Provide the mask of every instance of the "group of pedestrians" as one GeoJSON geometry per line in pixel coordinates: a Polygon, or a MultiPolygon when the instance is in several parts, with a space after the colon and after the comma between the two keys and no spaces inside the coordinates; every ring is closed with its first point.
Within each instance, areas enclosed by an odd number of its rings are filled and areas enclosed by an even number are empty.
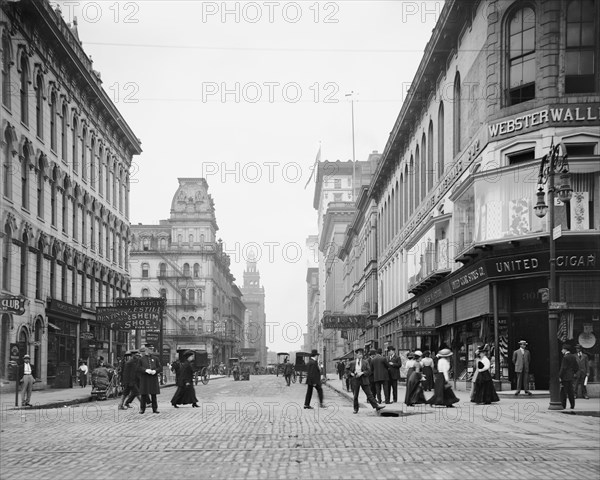
{"type": "Polygon", "coordinates": [[[160,392],[159,377],[162,371],[162,366],[158,357],[150,354],[146,347],[142,346],[139,350],[134,350],[127,352],[132,357],[123,365],[122,374],[122,383],[124,389],[118,409],[124,409],[131,408],[131,402],[137,397],[140,403],[140,414],[145,413],[147,406],[151,405],[153,413],[159,414],[158,407],[157,396],[160,392]]]}

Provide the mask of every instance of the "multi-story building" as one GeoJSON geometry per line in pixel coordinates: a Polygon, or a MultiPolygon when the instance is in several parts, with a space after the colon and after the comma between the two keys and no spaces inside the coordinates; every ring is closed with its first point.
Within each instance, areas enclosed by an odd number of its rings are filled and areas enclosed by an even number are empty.
{"type": "Polygon", "coordinates": [[[321,329],[319,309],[319,286],[318,263],[318,235],[309,235],[306,240],[307,270],[306,278],[307,288],[307,329],[306,334],[304,334],[302,350],[311,352],[312,345],[317,345],[317,341],[321,329]]]}
{"type": "Polygon", "coordinates": [[[265,290],[260,281],[260,273],[257,267],[257,260],[252,252],[247,260],[246,269],[243,274],[243,285],[241,289],[244,299],[244,303],[247,309],[246,325],[244,331],[244,339],[245,347],[249,349],[254,349],[254,359],[259,363],[260,367],[266,367],[267,363],[267,348],[266,343],[267,333],[267,329],[265,307],[265,290]]]}
{"type": "Polygon", "coordinates": [[[342,247],[346,230],[352,221],[356,210],[355,201],[361,185],[368,185],[380,157],[377,152],[372,152],[367,161],[355,162],[328,162],[319,162],[317,166],[315,191],[312,205],[318,212],[318,232],[319,268],[318,272],[320,324],[317,329],[317,342],[314,347],[324,353],[323,360],[328,371],[333,371],[334,359],[343,356],[347,345],[345,341],[346,332],[342,330],[323,328],[323,320],[325,315],[344,312],[344,299],[347,293],[344,284],[344,266],[338,257],[339,252],[342,247]]]}
{"type": "Polygon", "coordinates": [[[2,79],[0,155],[2,166],[0,174],[0,205],[1,295],[18,295],[25,299],[25,314],[0,313],[0,376],[6,379],[8,362],[28,352],[42,385],[69,386],[79,358],[87,360],[92,368],[98,354],[113,362],[127,347],[127,332],[110,330],[96,322],[96,305],[111,305],[115,297],[127,296],[130,288],[126,262],[130,232],[129,213],[129,182],[132,157],[141,153],[140,142],[103,89],[99,73],[95,71],[79,40],[76,26],[65,23],[59,9],[54,10],[47,0],[0,3],[1,72],[2,79]]]}
{"type": "Polygon", "coordinates": [[[243,336],[244,306],[241,293],[230,270],[230,258],[223,250],[222,240],[217,238],[218,229],[213,199],[208,193],[208,184],[204,178],[178,178],[179,186],[172,200],[169,219],[160,221],[158,225],[132,225],[132,244],[130,260],[131,287],[132,297],[166,297],[166,309],[163,321],[163,355],[175,360],[178,349],[205,349],[214,364],[227,363],[229,358],[240,351],[243,336]]]}
{"type": "Polygon", "coordinates": [[[557,337],[581,343],[591,360],[590,383],[600,381],[600,261],[600,207],[600,113],[599,30],[600,3],[589,1],[532,1],[446,2],[387,143],[369,192],[378,205],[379,322],[401,348],[439,348],[443,343],[453,349],[456,378],[467,379],[476,345],[486,343],[493,345],[494,374],[506,383],[514,379],[510,353],[522,338],[529,342],[536,389],[549,387],[549,343],[557,337]],[[559,332],[549,331],[549,216],[539,219],[534,210],[541,159],[557,144],[564,144],[568,158],[573,200],[555,205],[554,222],[563,229],[556,241],[557,299],[561,306],[559,332]]]}

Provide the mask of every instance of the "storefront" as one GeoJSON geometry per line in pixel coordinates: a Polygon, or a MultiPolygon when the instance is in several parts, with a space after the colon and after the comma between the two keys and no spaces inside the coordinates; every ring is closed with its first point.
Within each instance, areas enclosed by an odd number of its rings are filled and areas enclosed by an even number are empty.
{"type": "Polygon", "coordinates": [[[48,346],[47,369],[47,379],[48,385],[59,388],[64,388],[72,386],[72,379],[77,367],[79,344],[79,331],[82,311],[81,307],[69,304],[52,298],[47,305],[46,314],[48,318],[48,346]]]}

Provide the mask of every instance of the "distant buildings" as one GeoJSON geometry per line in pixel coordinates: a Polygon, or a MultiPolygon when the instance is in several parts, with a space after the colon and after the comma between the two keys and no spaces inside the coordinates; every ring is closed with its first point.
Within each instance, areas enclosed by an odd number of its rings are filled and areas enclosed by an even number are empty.
{"type": "Polygon", "coordinates": [[[178,178],[179,186],[172,200],[170,219],[160,221],[158,225],[137,225],[132,227],[132,246],[130,259],[131,287],[132,296],[143,297],[163,297],[168,299],[164,327],[163,355],[175,359],[177,349],[205,349],[215,365],[224,362],[227,366],[229,357],[240,355],[240,350],[243,346],[245,306],[241,293],[230,270],[230,257],[223,252],[222,242],[216,235],[218,229],[213,201],[208,192],[208,184],[204,178],[178,178]]]}
{"type": "Polygon", "coordinates": [[[243,276],[243,285],[241,290],[246,308],[246,327],[244,333],[244,346],[249,349],[255,349],[254,353],[254,357],[260,364],[264,368],[267,364],[267,350],[266,341],[267,335],[265,305],[265,291],[260,281],[260,273],[257,268],[257,262],[255,257],[251,256],[247,261],[247,266],[243,276]]]}

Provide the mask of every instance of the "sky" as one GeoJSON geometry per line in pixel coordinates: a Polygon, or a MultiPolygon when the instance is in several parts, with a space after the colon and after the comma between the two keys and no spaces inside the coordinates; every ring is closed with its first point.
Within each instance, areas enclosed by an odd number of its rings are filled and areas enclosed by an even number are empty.
{"type": "Polygon", "coordinates": [[[130,223],[156,224],[170,215],[170,205],[180,177],[205,177],[214,201],[220,237],[231,257],[231,271],[241,287],[249,251],[257,250],[268,326],[266,343],[270,350],[301,350],[307,321],[306,268],[314,255],[305,250],[306,236],[317,233],[317,211],[313,208],[314,180],[307,185],[320,147],[322,160],[352,160],[352,98],[354,106],[355,160],[364,161],[372,151],[383,151],[443,4],[439,1],[381,1],[221,2],[149,0],[128,1],[102,0],[59,2],[66,22],[77,18],[78,33],[84,49],[102,76],[103,86],[142,144],[143,154],[134,157],[131,173],[130,223]]]}

